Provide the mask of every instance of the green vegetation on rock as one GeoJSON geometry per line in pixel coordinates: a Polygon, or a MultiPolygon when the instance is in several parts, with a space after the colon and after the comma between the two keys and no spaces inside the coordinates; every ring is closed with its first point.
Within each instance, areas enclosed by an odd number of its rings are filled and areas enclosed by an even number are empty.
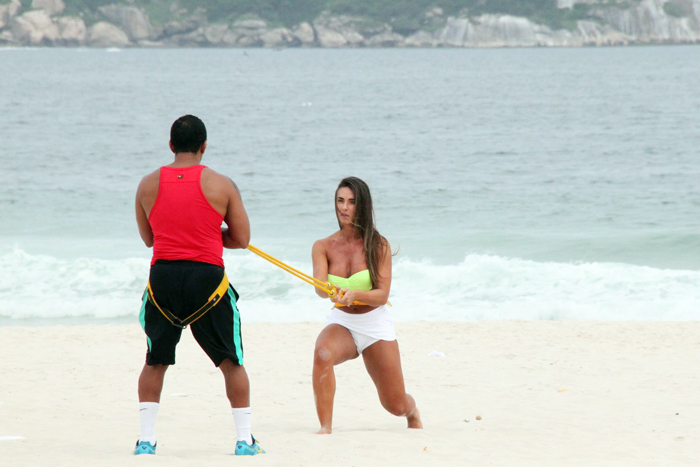
{"type": "Polygon", "coordinates": [[[305,21],[312,21],[323,11],[327,4],[327,0],[181,0],[182,6],[192,11],[202,7],[205,11],[209,21],[217,22],[234,20],[246,15],[254,15],[273,24],[281,24],[289,28],[305,21]]]}
{"type": "MultiPolygon", "coordinates": [[[[334,15],[346,15],[381,24],[389,24],[396,33],[409,35],[421,29],[430,30],[435,23],[435,16],[465,16],[474,17],[486,14],[510,15],[528,18],[534,22],[547,25],[554,29],[566,28],[573,29],[577,20],[590,19],[590,5],[578,4],[571,9],[557,7],[557,0],[174,0],[64,0],[66,7],[65,14],[82,17],[88,24],[100,19],[99,7],[112,4],[134,6],[146,11],[154,24],[161,25],[174,20],[180,20],[193,16],[205,17],[210,22],[229,22],[244,18],[260,18],[269,24],[293,27],[301,23],[315,21],[324,11],[334,15]],[[442,14],[436,15],[436,8],[442,14]]],[[[675,16],[687,16],[687,2],[683,0],[671,0],[664,5],[665,13],[675,16]]],[[[606,1],[620,7],[619,0],[600,0],[597,6],[606,5],[606,1]]],[[[29,8],[32,0],[21,0],[25,8],[29,8]]]]}
{"type": "Polygon", "coordinates": [[[435,8],[440,8],[444,14],[454,16],[458,15],[479,16],[485,14],[498,14],[525,17],[530,19],[537,23],[545,24],[555,29],[566,28],[573,29],[576,21],[588,17],[589,5],[579,4],[572,9],[558,9],[556,0],[396,0],[379,2],[375,0],[328,0],[329,11],[335,14],[344,14],[374,18],[391,25],[393,30],[401,34],[409,34],[423,28],[427,20],[425,14],[435,8]]]}
{"type": "MultiPolygon", "coordinates": [[[[181,8],[191,14],[201,11],[212,22],[230,21],[248,15],[256,16],[270,23],[292,27],[304,21],[312,21],[325,11],[338,15],[348,15],[366,18],[389,24],[397,33],[408,34],[422,28],[426,23],[426,13],[439,7],[445,15],[455,16],[461,14],[476,16],[484,14],[505,14],[530,18],[534,21],[558,28],[586,17],[589,6],[580,4],[571,9],[558,9],[556,0],[348,0],[180,0],[175,2],[163,0],[65,0],[67,14],[78,16],[94,16],[100,6],[115,4],[129,5],[143,8],[155,23],[163,23],[181,16],[178,12],[181,8]]],[[[683,0],[672,0],[664,6],[675,12],[682,11],[673,5],[681,5],[683,0]]],[[[27,9],[33,0],[21,0],[27,9]]]]}
{"type": "Polygon", "coordinates": [[[87,26],[93,25],[101,19],[98,14],[98,8],[102,6],[120,3],[113,0],[64,0],[66,7],[64,14],[68,16],[81,17],[87,26]]]}
{"type": "Polygon", "coordinates": [[[664,12],[670,16],[681,18],[691,16],[693,12],[692,9],[692,5],[688,2],[680,0],[670,0],[663,5],[664,12]]]}

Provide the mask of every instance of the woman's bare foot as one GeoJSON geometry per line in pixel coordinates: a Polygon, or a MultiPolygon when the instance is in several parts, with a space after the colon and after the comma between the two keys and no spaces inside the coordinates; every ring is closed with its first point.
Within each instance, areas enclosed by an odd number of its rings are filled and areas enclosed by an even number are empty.
{"type": "Polygon", "coordinates": [[[408,428],[411,429],[422,429],[423,425],[421,420],[419,411],[416,407],[412,414],[411,414],[407,416],[408,428]]]}
{"type": "Polygon", "coordinates": [[[316,433],[319,434],[331,434],[332,430],[330,427],[323,427],[316,433]]]}

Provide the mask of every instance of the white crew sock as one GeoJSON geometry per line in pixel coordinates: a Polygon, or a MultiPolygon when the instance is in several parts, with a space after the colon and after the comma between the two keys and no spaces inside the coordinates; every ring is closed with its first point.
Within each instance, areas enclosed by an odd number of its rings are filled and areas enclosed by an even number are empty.
{"type": "Polygon", "coordinates": [[[238,440],[244,441],[251,445],[253,444],[251,432],[251,410],[249,406],[245,408],[232,408],[232,412],[234,420],[238,440]]]}
{"type": "Polygon", "coordinates": [[[139,405],[141,427],[139,441],[149,442],[154,446],[156,442],[155,425],[159,407],[159,403],[151,402],[141,402],[139,405]]]}

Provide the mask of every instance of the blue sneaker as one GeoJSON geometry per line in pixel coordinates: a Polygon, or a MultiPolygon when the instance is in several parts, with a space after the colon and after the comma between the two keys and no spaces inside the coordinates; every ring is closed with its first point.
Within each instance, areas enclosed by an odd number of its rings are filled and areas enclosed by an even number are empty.
{"type": "Polygon", "coordinates": [[[137,441],[134,453],[134,455],[148,454],[155,455],[155,451],[156,449],[157,443],[153,445],[149,442],[137,441]]]}
{"type": "Polygon", "coordinates": [[[263,450],[253,436],[251,435],[252,440],[254,444],[250,445],[244,441],[238,440],[236,446],[235,455],[250,455],[265,454],[265,450],[263,450]]]}

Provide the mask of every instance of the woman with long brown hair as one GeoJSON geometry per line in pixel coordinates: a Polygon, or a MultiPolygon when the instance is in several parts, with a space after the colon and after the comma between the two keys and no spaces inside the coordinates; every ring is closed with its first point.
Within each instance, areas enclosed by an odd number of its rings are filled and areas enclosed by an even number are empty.
{"type": "MultiPolygon", "coordinates": [[[[370,192],[366,183],[354,176],[341,180],[335,194],[335,207],[339,230],[328,237],[314,242],[312,253],[314,275],[317,279],[330,282],[338,288],[338,295],[330,300],[335,304],[328,318],[328,324],[318,336],[315,347],[312,379],[317,412],[321,427],[318,434],[331,434],[335,386],[334,366],[362,355],[366,368],[376,387],[382,406],[393,415],[407,417],[408,428],[423,428],[416,402],[405,390],[399,351],[392,318],[386,306],[390,290],[392,270],[390,243],[376,230],[370,192]]],[[[325,292],[316,289],[321,298],[329,298],[325,292]]]]}

